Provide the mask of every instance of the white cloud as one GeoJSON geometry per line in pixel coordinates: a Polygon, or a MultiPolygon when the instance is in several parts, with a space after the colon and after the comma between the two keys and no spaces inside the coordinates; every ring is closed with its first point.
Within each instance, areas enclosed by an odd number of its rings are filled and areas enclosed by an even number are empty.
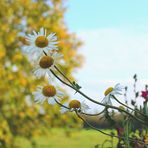
{"type": "MultiPolygon", "coordinates": [[[[128,30],[117,28],[113,28],[109,29],[105,29],[87,30],[81,30],[77,32],[78,36],[84,41],[84,45],[81,49],[81,53],[84,55],[85,59],[84,67],[78,71],[75,75],[80,85],[82,85],[84,91],[89,95],[93,97],[101,97],[104,95],[101,95],[105,88],[111,85],[115,85],[117,83],[122,83],[126,85],[132,85],[132,77],[136,72],[141,80],[138,85],[142,88],[140,89],[144,88],[144,84],[148,83],[147,79],[148,73],[147,67],[148,45],[148,33],[140,32],[135,32],[128,30]],[[128,80],[131,78],[131,81],[128,80]]],[[[130,92],[130,98],[132,95],[130,92]]]]}
{"type": "Polygon", "coordinates": [[[85,72],[87,72],[87,75],[91,76],[91,73],[93,76],[92,78],[109,79],[107,78],[116,79],[126,79],[136,73],[140,74],[140,78],[141,77],[146,79],[148,74],[147,67],[146,69],[147,64],[148,48],[148,34],[144,33],[136,32],[138,33],[132,32],[127,31],[129,30],[115,29],[99,29],[97,30],[86,30],[78,31],[78,36],[84,41],[84,45],[81,49],[81,52],[85,57],[86,62],[83,68],[79,73],[80,77],[85,76],[85,72]]]}

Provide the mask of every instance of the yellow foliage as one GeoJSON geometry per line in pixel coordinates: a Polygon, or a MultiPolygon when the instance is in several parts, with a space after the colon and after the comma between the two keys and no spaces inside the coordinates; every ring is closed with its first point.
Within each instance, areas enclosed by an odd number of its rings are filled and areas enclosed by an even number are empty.
{"type": "Polygon", "coordinates": [[[16,53],[13,57],[12,61],[17,62],[21,61],[23,58],[22,54],[20,53],[16,53]]]}
{"type": "Polygon", "coordinates": [[[6,54],[5,51],[0,51],[0,57],[1,59],[5,57],[6,54]]]}
{"type": "Polygon", "coordinates": [[[22,44],[28,45],[27,40],[23,36],[24,33],[30,33],[34,30],[38,31],[42,27],[46,28],[49,33],[56,32],[59,40],[59,45],[60,53],[64,54],[64,59],[66,64],[63,64],[60,68],[68,75],[72,77],[71,73],[75,68],[79,66],[81,61],[76,60],[70,60],[79,56],[76,49],[80,46],[80,42],[77,39],[74,34],[70,34],[64,23],[63,17],[65,10],[63,0],[51,0],[51,3],[47,3],[44,1],[21,0],[17,0],[9,1],[1,0],[0,3],[1,8],[0,15],[0,60],[0,95],[1,93],[0,102],[0,110],[1,114],[0,121],[0,140],[3,140],[3,147],[13,147],[13,139],[16,135],[25,137],[28,139],[32,136],[41,134],[41,127],[58,126],[66,126],[65,123],[70,124],[74,124],[73,121],[74,118],[69,115],[60,116],[55,119],[55,115],[59,114],[59,108],[55,107],[52,111],[51,107],[47,103],[42,105],[45,110],[45,115],[40,114],[39,109],[40,106],[33,103],[32,93],[36,88],[38,84],[42,85],[44,79],[35,79],[32,73],[32,66],[26,58],[21,52],[22,44]],[[18,70],[14,71],[16,66],[18,70]],[[30,95],[30,101],[28,98],[30,95]]]}
{"type": "Polygon", "coordinates": [[[23,78],[21,78],[20,81],[20,86],[26,86],[27,84],[27,80],[23,78]]]}
{"type": "Polygon", "coordinates": [[[27,115],[23,112],[19,112],[20,119],[21,118],[23,118],[27,115]]]}

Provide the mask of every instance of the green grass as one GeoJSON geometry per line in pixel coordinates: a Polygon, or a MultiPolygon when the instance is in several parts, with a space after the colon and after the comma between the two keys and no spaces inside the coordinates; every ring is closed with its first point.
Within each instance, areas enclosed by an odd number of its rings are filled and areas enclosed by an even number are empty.
{"type": "MultiPolygon", "coordinates": [[[[111,138],[100,133],[96,131],[92,130],[85,130],[87,129],[79,130],[72,130],[66,129],[68,130],[60,129],[53,129],[49,132],[48,136],[36,137],[35,140],[37,144],[37,148],[94,148],[94,146],[98,144],[99,146],[99,148],[101,148],[102,143],[107,139],[110,140],[111,138]]],[[[17,143],[19,143],[19,147],[22,148],[32,148],[32,147],[28,141],[24,139],[17,139],[17,143]]],[[[117,140],[118,139],[114,138],[114,147],[116,147],[117,140]]],[[[106,142],[105,147],[111,147],[111,144],[106,142]]],[[[105,132],[110,132],[109,130],[105,130],[105,132]]]]}

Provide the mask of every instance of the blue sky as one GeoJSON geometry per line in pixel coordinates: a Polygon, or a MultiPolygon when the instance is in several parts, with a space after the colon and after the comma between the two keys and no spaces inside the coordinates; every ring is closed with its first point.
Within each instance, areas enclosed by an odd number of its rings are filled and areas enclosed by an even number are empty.
{"type": "Polygon", "coordinates": [[[70,29],[73,30],[86,29],[110,27],[118,27],[133,26],[137,27],[137,25],[147,25],[148,21],[147,17],[148,15],[148,11],[147,7],[148,5],[148,1],[146,0],[96,0],[91,0],[93,1],[87,0],[69,0],[67,4],[68,8],[66,16],[66,21],[70,29]]]}
{"type": "MultiPolygon", "coordinates": [[[[103,91],[108,87],[120,83],[124,85],[128,85],[131,90],[132,90],[132,77],[136,72],[138,75],[140,80],[138,81],[139,89],[144,89],[144,84],[148,83],[147,56],[148,58],[148,10],[147,8],[148,4],[148,0],[103,0],[72,0],[67,2],[68,9],[65,16],[65,20],[68,27],[71,32],[75,32],[80,39],[84,42],[84,44],[79,51],[85,58],[84,66],[75,73],[74,74],[78,81],[83,87],[83,91],[89,95],[95,98],[103,98],[103,91]]],[[[132,98],[132,91],[129,94],[132,98]]]]}

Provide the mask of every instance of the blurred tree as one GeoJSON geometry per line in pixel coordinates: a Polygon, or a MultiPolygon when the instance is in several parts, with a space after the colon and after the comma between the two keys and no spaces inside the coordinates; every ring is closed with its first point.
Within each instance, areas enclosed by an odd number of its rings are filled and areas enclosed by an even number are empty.
{"type": "Polygon", "coordinates": [[[82,58],[78,53],[77,55],[77,50],[81,43],[76,37],[75,34],[70,34],[67,29],[64,22],[64,14],[66,9],[64,0],[1,0],[0,3],[1,8],[0,15],[0,29],[1,27],[0,36],[0,115],[0,147],[14,147],[14,141],[16,136],[22,136],[29,139],[34,146],[34,140],[31,141],[33,135],[37,135],[42,133],[43,129],[54,126],[64,126],[66,122],[70,127],[75,126],[79,126],[80,124],[73,124],[74,122],[78,123],[77,118],[69,114],[60,116],[58,105],[51,110],[51,106],[47,105],[40,106],[33,103],[33,99],[31,93],[36,87],[44,79],[36,80],[32,75],[32,69],[31,65],[27,60],[21,53],[21,47],[23,40],[21,36],[25,35],[22,33],[30,33],[34,30],[38,31],[42,27],[46,28],[49,32],[56,32],[59,40],[59,45],[60,51],[64,56],[64,61],[62,66],[60,67],[64,73],[73,79],[71,74],[74,69],[80,66],[81,61],[82,63],[82,58]]]}

